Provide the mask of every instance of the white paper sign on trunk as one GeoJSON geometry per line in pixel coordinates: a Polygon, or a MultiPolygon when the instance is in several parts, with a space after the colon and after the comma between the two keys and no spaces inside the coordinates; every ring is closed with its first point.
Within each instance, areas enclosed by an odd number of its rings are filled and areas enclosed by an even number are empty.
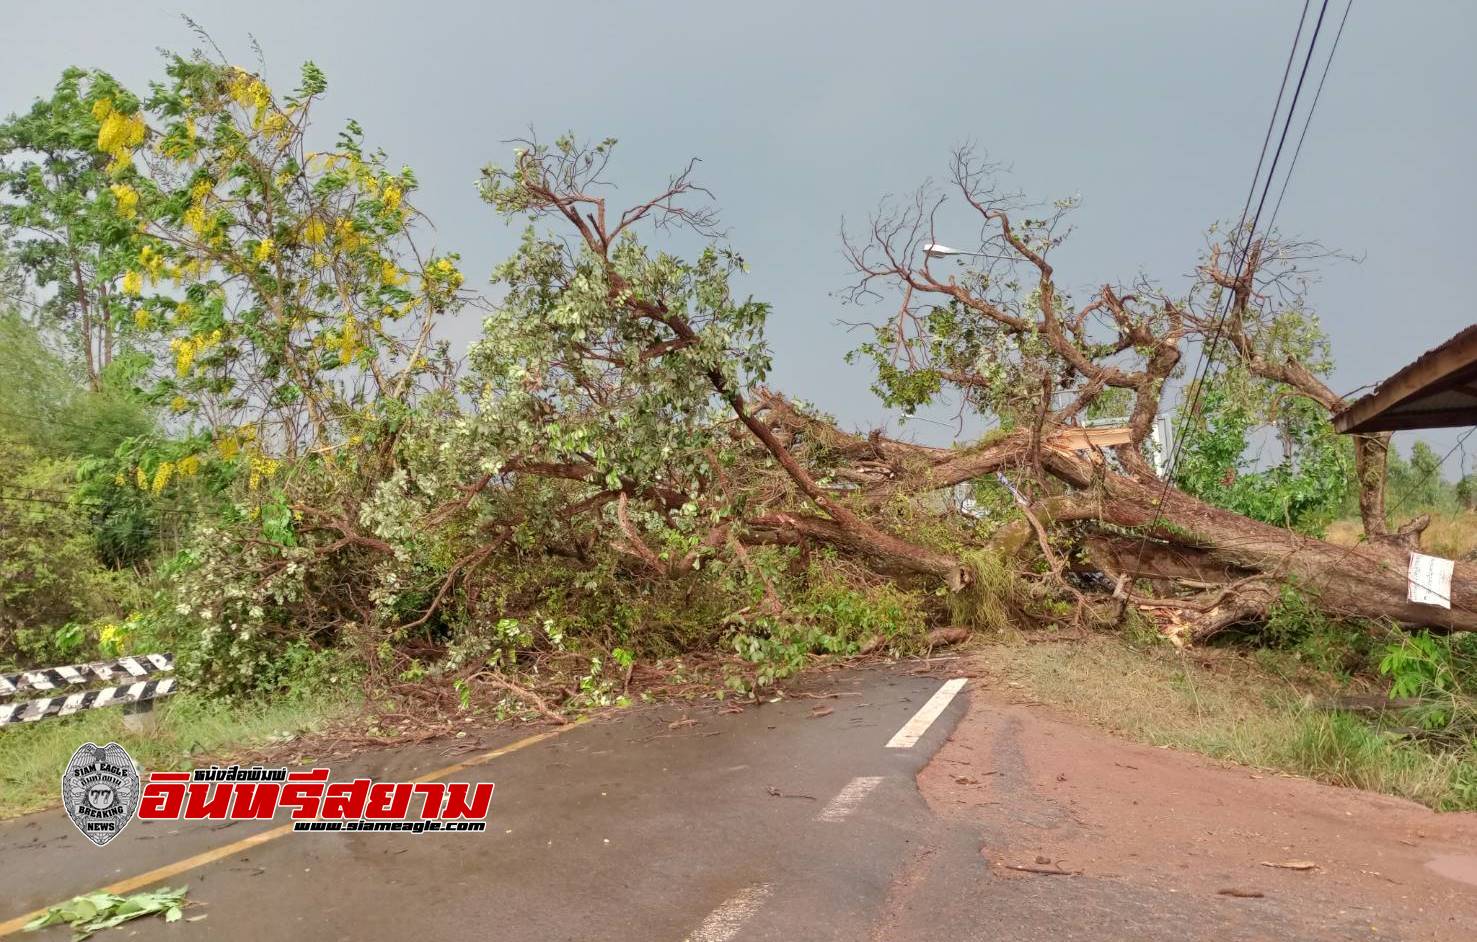
{"type": "Polygon", "coordinates": [[[1450,589],[1454,565],[1452,560],[1411,552],[1408,573],[1408,598],[1411,602],[1450,608],[1450,589]]]}

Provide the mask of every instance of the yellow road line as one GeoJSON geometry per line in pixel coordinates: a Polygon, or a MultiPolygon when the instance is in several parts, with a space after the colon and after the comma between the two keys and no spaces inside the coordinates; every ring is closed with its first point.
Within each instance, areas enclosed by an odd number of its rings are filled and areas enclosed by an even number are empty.
{"type": "MultiPolygon", "coordinates": [[[[293,824],[284,824],[268,830],[91,891],[124,895],[276,839],[292,831],[293,824]]],[[[509,744],[474,756],[409,780],[414,783],[437,780],[554,737],[585,723],[585,718],[569,724],[521,739],[509,744]]],[[[24,925],[47,911],[44,907],[0,923],[0,937],[11,935],[21,930],[24,925]]]]}

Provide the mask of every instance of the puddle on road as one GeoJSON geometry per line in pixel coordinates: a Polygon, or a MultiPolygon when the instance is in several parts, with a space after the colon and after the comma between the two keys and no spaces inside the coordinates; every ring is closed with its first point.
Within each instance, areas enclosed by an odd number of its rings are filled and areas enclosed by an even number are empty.
{"type": "Polygon", "coordinates": [[[1445,878],[1477,886],[1477,855],[1450,854],[1433,858],[1425,864],[1428,869],[1445,878]]]}

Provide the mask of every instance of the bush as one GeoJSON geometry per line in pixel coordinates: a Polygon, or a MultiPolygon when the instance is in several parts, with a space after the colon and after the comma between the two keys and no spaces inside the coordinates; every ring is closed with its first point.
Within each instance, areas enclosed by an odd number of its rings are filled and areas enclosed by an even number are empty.
{"type": "Polygon", "coordinates": [[[0,479],[11,482],[16,492],[0,502],[0,658],[24,666],[37,666],[95,656],[99,651],[97,634],[103,623],[120,621],[139,599],[138,581],[132,572],[109,569],[98,560],[89,511],[66,497],[75,481],[76,465],[71,459],[41,458],[26,446],[13,446],[0,452],[0,479]]]}

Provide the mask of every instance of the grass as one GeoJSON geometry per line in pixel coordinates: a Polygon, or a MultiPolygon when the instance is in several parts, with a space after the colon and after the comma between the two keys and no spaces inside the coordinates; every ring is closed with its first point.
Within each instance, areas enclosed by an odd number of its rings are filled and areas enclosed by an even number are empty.
{"type": "Polygon", "coordinates": [[[984,659],[997,675],[1016,682],[1038,698],[1143,743],[1193,751],[1240,764],[1305,776],[1322,782],[1401,796],[1440,810],[1477,810],[1477,754],[1471,749],[1438,753],[1378,730],[1353,716],[1318,709],[1312,702],[1324,692],[1270,674],[1243,658],[1215,657],[1207,668],[1198,660],[1170,650],[1144,649],[1111,639],[1093,639],[1086,642],[996,645],[984,649],[984,659]]]}
{"type": "Polygon", "coordinates": [[[119,742],[141,768],[148,771],[186,769],[226,755],[318,729],[349,712],[355,705],[352,700],[302,697],[231,707],[182,695],[160,703],[156,729],[142,734],[125,729],[121,709],[92,710],[72,717],[6,727],[0,731],[0,820],[54,806],[60,801],[60,777],[74,751],[83,743],[119,742]]]}

